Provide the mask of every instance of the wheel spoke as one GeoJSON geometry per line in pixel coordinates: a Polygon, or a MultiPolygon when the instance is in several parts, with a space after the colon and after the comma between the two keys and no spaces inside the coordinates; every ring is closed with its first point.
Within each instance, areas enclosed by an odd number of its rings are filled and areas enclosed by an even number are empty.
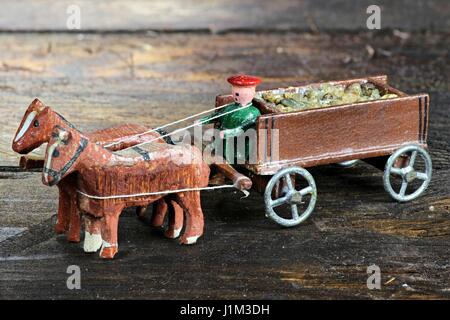
{"type": "Polygon", "coordinates": [[[284,177],[286,181],[287,187],[288,185],[289,190],[294,190],[294,188],[291,178],[290,174],[286,174],[284,177]]]}
{"type": "Polygon", "coordinates": [[[303,188],[303,189],[299,191],[302,196],[304,196],[308,194],[312,194],[313,190],[314,189],[310,186],[309,186],[305,188],[303,188]]]}
{"type": "Polygon", "coordinates": [[[417,155],[417,151],[413,151],[409,160],[409,165],[410,167],[414,167],[415,162],[417,155]]]}
{"type": "Polygon", "coordinates": [[[416,174],[416,178],[422,180],[426,181],[428,179],[428,175],[426,173],[418,172],[416,174]]]}
{"type": "Polygon", "coordinates": [[[403,180],[399,194],[402,197],[406,196],[405,195],[408,184],[408,182],[404,181],[403,180]]]}
{"type": "Polygon", "coordinates": [[[292,204],[291,207],[292,218],[295,220],[298,219],[299,216],[298,213],[297,205],[296,204],[292,204]]]}
{"type": "Polygon", "coordinates": [[[287,202],[287,198],[285,197],[281,197],[283,198],[277,198],[279,199],[272,200],[271,205],[272,207],[276,207],[281,205],[287,202]]]}
{"type": "Polygon", "coordinates": [[[421,195],[426,189],[431,179],[432,171],[432,161],[426,149],[418,145],[406,145],[395,151],[388,159],[386,163],[386,169],[383,176],[383,181],[384,189],[388,192],[391,197],[400,202],[410,201],[421,195]],[[391,174],[400,176],[402,178],[400,186],[395,187],[392,182],[391,174]],[[419,165],[418,160],[424,160],[420,162],[420,167],[424,166],[424,169],[417,171],[413,168],[419,165]],[[420,181],[414,184],[414,189],[412,185],[409,192],[408,189],[408,184],[416,180],[416,179],[420,181]],[[420,183],[420,186],[415,186],[420,183]]]}
{"type": "Polygon", "coordinates": [[[279,170],[275,175],[270,178],[265,189],[264,195],[264,199],[266,210],[266,216],[278,224],[285,227],[292,227],[301,223],[310,216],[314,208],[316,201],[316,195],[317,191],[314,180],[310,173],[306,170],[302,168],[293,166],[279,170]],[[296,185],[297,179],[305,179],[307,184],[301,187],[296,185]],[[307,197],[306,201],[308,205],[306,209],[303,208],[306,203],[304,203],[303,196],[307,197]],[[281,188],[283,192],[276,192],[281,188]],[[276,183],[279,183],[279,187],[277,187],[276,183]]]}
{"type": "Polygon", "coordinates": [[[397,174],[395,175],[403,176],[403,172],[401,168],[391,167],[390,169],[390,173],[397,174]]]}

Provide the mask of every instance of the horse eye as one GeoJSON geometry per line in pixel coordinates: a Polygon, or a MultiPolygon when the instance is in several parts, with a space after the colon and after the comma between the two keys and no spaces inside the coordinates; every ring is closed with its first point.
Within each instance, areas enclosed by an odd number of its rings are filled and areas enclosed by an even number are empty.
{"type": "Polygon", "coordinates": [[[52,156],[54,157],[58,157],[60,154],[58,150],[56,148],[53,152],[52,156]]]}
{"type": "Polygon", "coordinates": [[[33,127],[38,127],[39,125],[39,121],[37,120],[35,120],[33,124],[35,126],[33,127]]]}

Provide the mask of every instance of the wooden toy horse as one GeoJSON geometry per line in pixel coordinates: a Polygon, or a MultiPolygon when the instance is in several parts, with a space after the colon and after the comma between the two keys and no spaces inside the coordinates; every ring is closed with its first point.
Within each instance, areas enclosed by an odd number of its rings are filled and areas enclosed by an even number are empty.
{"type": "Polygon", "coordinates": [[[56,126],[48,143],[43,174],[43,183],[49,185],[55,185],[62,179],[74,172],[78,173],[72,184],[79,189],[79,208],[88,218],[91,222],[87,225],[90,233],[97,233],[101,228],[101,237],[104,241],[99,255],[104,258],[113,258],[118,251],[117,233],[119,216],[125,207],[136,206],[145,206],[170,193],[170,199],[182,207],[186,214],[186,224],[185,231],[180,240],[182,244],[194,244],[203,233],[203,214],[201,208],[199,188],[207,187],[210,169],[207,164],[203,161],[201,151],[188,144],[172,146],[159,144],[159,148],[152,149],[156,144],[151,144],[122,151],[112,152],[90,141],[78,131],[69,131],[59,126],[56,126]]]}
{"type": "MultiPolygon", "coordinates": [[[[43,144],[49,141],[54,125],[67,126],[76,131],[75,127],[60,115],[49,107],[45,105],[39,100],[35,99],[29,106],[25,113],[14,138],[12,146],[13,150],[21,154],[25,154],[33,150],[43,144]]],[[[58,183],[59,191],[58,221],[55,228],[57,233],[62,233],[68,231],[67,237],[69,241],[78,242],[80,231],[80,217],[76,203],[76,194],[73,187],[75,176],[68,176],[58,183]]],[[[109,149],[114,150],[119,150],[159,136],[157,132],[151,132],[137,137],[134,135],[150,130],[146,126],[131,124],[127,124],[119,126],[92,132],[85,135],[92,141],[102,145],[123,140],[125,141],[110,146],[109,149]]],[[[153,226],[161,226],[163,222],[168,205],[162,200],[157,202],[152,219],[153,226]]],[[[169,232],[165,234],[170,237],[176,237],[178,234],[169,232]]],[[[137,212],[142,214],[145,208],[139,207],[137,212]]],[[[176,204],[174,211],[182,211],[176,204]]],[[[88,245],[85,249],[90,250],[88,245]]],[[[157,142],[164,142],[162,139],[157,142]]]]}

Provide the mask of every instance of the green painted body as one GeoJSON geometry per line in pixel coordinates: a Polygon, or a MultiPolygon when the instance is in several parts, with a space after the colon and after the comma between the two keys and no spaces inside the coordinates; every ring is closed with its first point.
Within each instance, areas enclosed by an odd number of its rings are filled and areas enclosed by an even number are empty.
{"type": "Polygon", "coordinates": [[[257,117],[261,115],[260,111],[251,103],[244,109],[234,112],[230,112],[243,106],[238,103],[232,103],[205,117],[200,119],[200,121],[206,123],[217,123],[220,130],[224,132],[223,153],[226,160],[231,163],[236,163],[236,156],[240,159],[247,158],[250,149],[247,141],[245,148],[245,155],[239,154],[239,150],[232,152],[235,148],[230,145],[232,143],[234,144],[236,140],[235,138],[243,133],[249,128],[253,126],[256,122],[257,117]],[[225,114],[224,116],[218,118],[218,116],[225,114]],[[226,114],[227,112],[231,113],[226,114]]]}

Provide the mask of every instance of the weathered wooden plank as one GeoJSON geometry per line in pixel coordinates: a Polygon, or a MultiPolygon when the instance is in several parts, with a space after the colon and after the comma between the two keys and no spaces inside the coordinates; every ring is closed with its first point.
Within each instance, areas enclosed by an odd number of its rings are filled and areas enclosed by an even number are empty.
{"type": "Polygon", "coordinates": [[[3,115],[0,121],[0,228],[26,228],[24,232],[0,241],[0,298],[302,298],[449,298],[450,287],[448,265],[450,230],[449,216],[450,212],[450,131],[448,127],[450,112],[448,49],[450,40],[444,35],[413,35],[404,43],[392,34],[374,38],[369,34],[338,35],[282,34],[257,35],[232,33],[224,35],[85,35],[79,38],[69,35],[0,35],[0,41],[8,50],[0,50],[0,98],[3,115]],[[319,190],[317,206],[312,216],[305,224],[293,229],[281,229],[264,218],[263,198],[254,191],[249,198],[240,200],[241,194],[224,191],[205,192],[202,196],[207,232],[195,247],[183,247],[162,237],[161,233],[136,218],[131,210],[123,213],[119,233],[120,252],[116,260],[106,263],[94,255],[84,255],[79,244],[68,244],[62,236],[54,237],[51,217],[56,213],[57,189],[41,186],[40,174],[17,171],[17,156],[9,149],[12,136],[25,108],[37,95],[84,130],[100,128],[130,120],[157,125],[213,107],[216,94],[229,92],[225,77],[236,72],[260,74],[265,79],[262,88],[294,85],[303,82],[338,79],[387,73],[394,86],[409,93],[428,92],[431,100],[429,144],[435,172],[428,192],[415,202],[403,204],[394,203],[383,190],[380,171],[364,164],[345,170],[330,166],[311,169],[319,190]],[[82,291],[66,289],[67,265],[80,265],[82,272],[82,291]],[[368,291],[366,267],[374,263],[380,266],[382,274],[382,290],[368,291]],[[369,43],[378,53],[371,59],[364,48],[369,43]]]}
{"type": "MultiPolygon", "coordinates": [[[[23,220],[29,231],[0,243],[0,298],[116,298],[269,298],[273,299],[328,298],[449,298],[448,243],[450,235],[448,188],[445,183],[450,177],[450,170],[441,171],[434,177],[429,193],[411,204],[399,204],[390,200],[381,185],[381,173],[367,165],[362,164],[350,169],[340,170],[330,166],[311,170],[319,188],[318,206],[310,220],[298,227],[289,229],[280,228],[264,218],[263,198],[253,191],[249,198],[241,199],[239,193],[224,191],[203,194],[202,198],[206,221],[206,233],[196,246],[180,247],[176,241],[165,240],[159,231],[151,229],[146,222],[138,220],[131,210],[123,213],[120,223],[119,236],[120,252],[116,259],[106,263],[95,255],[83,253],[80,244],[68,244],[62,237],[53,235],[49,215],[41,215],[39,223],[27,219],[41,210],[24,201],[17,201],[7,209],[10,217],[24,215],[23,220]],[[376,263],[382,270],[382,290],[367,290],[367,266],[376,263]],[[81,267],[82,290],[68,290],[66,286],[68,265],[77,265],[81,267]]],[[[0,187],[1,199],[14,195],[16,200],[47,199],[39,205],[50,211],[54,210],[55,195],[39,184],[26,194],[20,192],[22,185],[34,185],[40,176],[37,172],[21,179],[11,180],[11,187],[7,191],[0,187]]]]}
{"type": "Polygon", "coordinates": [[[42,185],[40,173],[22,172],[0,172],[0,227],[24,227],[28,228],[33,225],[41,223],[44,220],[49,219],[55,214],[57,206],[57,198],[58,193],[56,189],[46,188],[42,185]],[[36,186],[41,188],[40,192],[35,192],[36,186]],[[16,214],[10,214],[19,208],[20,208],[16,214]],[[31,206],[34,210],[28,210],[31,206]]]}
{"type": "Polygon", "coordinates": [[[341,79],[386,73],[396,87],[409,93],[430,92],[430,146],[439,145],[439,149],[449,150],[448,116],[450,98],[447,79],[449,74],[448,55],[449,38],[444,35],[426,35],[416,34],[403,44],[394,36],[374,37],[369,34],[345,35],[317,35],[288,33],[259,35],[241,34],[213,35],[165,35],[154,37],[138,35],[86,35],[80,38],[74,35],[0,35],[0,43],[9,50],[0,50],[0,97],[3,114],[0,120],[0,166],[17,166],[18,156],[13,153],[10,146],[13,135],[25,109],[34,97],[38,97],[61,113],[83,130],[91,130],[130,121],[152,125],[159,125],[213,107],[215,95],[229,91],[226,77],[237,72],[253,73],[263,77],[262,89],[323,80],[341,79]],[[365,48],[367,44],[384,51],[373,58],[369,58],[365,48]]]}
{"type": "Polygon", "coordinates": [[[0,242],[1,242],[7,239],[18,235],[22,233],[27,230],[27,228],[15,227],[0,227],[0,242]]]}
{"type": "MultiPolygon", "coordinates": [[[[42,0],[38,1],[28,0],[7,0],[2,2],[0,14],[0,30],[17,31],[67,31],[67,10],[70,5],[78,5],[81,11],[81,27],[83,31],[131,31],[136,30],[181,31],[191,30],[219,32],[230,30],[351,30],[366,29],[367,7],[374,3],[369,0],[354,0],[350,1],[336,0],[310,0],[300,1],[280,0],[276,1],[260,0],[240,1],[236,0],[196,1],[163,0],[151,1],[99,0],[95,1],[83,0],[66,0],[60,1],[42,0]]],[[[450,23],[448,19],[449,9],[447,1],[443,0],[421,1],[376,1],[381,9],[381,28],[397,28],[416,31],[427,29],[447,32],[450,28],[450,23]]]]}

